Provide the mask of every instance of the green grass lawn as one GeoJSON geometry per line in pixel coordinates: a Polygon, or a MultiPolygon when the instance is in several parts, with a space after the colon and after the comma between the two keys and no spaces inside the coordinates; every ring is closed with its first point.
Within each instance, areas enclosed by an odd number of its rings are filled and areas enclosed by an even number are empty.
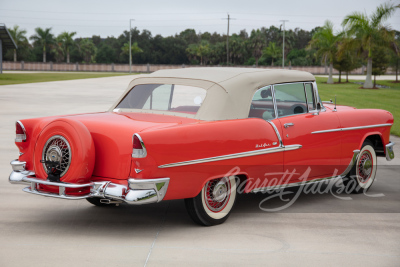
{"type": "MultiPolygon", "coordinates": [[[[394,124],[391,129],[391,133],[400,137],[400,83],[393,83],[390,81],[377,81],[377,84],[383,85],[392,87],[387,89],[359,89],[362,85],[351,83],[356,81],[350,80],[350,83],[332,84],[326,84],[327,78],[316,77],[318,87],[321,99],[324,101],[334,100],[336,94],[338,105],[346,105],[355,107],[360,109],[364,108],[383,109],[392,113],[394,117],[394,124]]],[[[336,78],[335,82],[337,82],[336,78]]]]}
{"type": "Polygon", "coordinates": [[[108,77],[115,76],[128,75],[124,73],[83,73],[85,72],[79,73],[60,73],[54,72],[56,73],[6,73],[0,74],[0,85],[20,84],[27,83],[47,82],[52,81],[60,81],[67,80],[84,79],[91,78],[108,77]]]}

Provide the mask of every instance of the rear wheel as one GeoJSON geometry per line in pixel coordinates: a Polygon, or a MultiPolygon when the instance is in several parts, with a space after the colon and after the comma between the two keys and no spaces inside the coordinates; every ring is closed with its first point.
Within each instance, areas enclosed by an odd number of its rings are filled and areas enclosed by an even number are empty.
{"type": "Polygon", "coordinates": [[[367,192],[372,185],[375,179],[377,168],[377,159],[373,144],[367,139],[363,144],[359,155],[355,165],[347,176],[342,180],[346,188],[346,192],[358,194],[358,193],[367,192]]]}
{"type": "Polygon", "coordinates": [[[185,205],[188,212],[193,221],[201,225],[210,226],[220,224],[227,220],[234,205],[236,198],[236,179],[234,175],[229,177],[219,178],[207,182],[201,191],[195,198],[185,199],[185,205]]]}

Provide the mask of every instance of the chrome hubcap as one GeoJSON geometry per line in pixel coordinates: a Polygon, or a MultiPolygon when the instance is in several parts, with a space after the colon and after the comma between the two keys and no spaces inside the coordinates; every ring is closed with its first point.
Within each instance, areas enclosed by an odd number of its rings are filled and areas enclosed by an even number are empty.
{"type": "Polygon", "coordinates": [[[215,185],[214,189],[212,193],[214,200],[218,202],[222,202],[226,197],[227,195],[227,187],[225,183],[221,181],[216,185],[215,185]]]}
{"type": "Polygon", "coordinates": [[[369,175],[371,173],[372,167],[372,162],[369,158],[368,160],[365,160],[363,164],[364,173],[369,175]]]}
{"type": "Polygon", "coordinates": [[[214,212],[219,212],[223,210],[228,202],[230,197],[229,190],[230,192],[231,185],[229,179],[223,178],[219,178],[221,179],[215,179],[210,181],[206,183],[204,190],[204,198],[208,209],[214,212]]]}
{"type": "Polygon", "coordinates": [[[373,163],[371,154],[367,151],[366,151],[361,155],[360,160],[358,166],[358,171],[359,177],[358,177],[361,183],[365,183],[369,179],[373,169],[373,163]]]}

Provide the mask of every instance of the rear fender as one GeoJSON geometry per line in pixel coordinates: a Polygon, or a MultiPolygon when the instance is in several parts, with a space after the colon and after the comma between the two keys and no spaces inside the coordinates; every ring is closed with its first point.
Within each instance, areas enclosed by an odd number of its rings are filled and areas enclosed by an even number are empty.
{"type": "Polygon", "coordinates": [[[227,176],[234,168],[238,167],[236,173],[257,178],[263,178],[266,171],[277,172],[282,171],[283,153],[278,153],[229,159],[170,167],[162,167],[168,164],[209,158],[275,147],[279,147],[280,143],[275,131],[269,123],[264,120],[256,118],[196,123],[167,128],[141,132],[140,135],[145,145],[147,152],[146,158],[133,158],[130,176],[139,179],[165,177],[170,177],[170,185],[165,199],[188,198],[195,197],[201,190],[206,182],[213,179],[227,176]]]}

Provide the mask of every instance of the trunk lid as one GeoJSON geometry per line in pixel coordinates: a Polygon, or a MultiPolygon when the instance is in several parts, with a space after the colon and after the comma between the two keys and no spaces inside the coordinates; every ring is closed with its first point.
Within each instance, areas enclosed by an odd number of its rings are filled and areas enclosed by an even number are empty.
{"type": "Polygon", "coordinates": [[[95,165],[93,175],[103,177],[119,179],[127,179],[129,175],[131,166],[132,159],[131,155],[133,146],[132,141],[133,134],[167,127],[171,127],[183,124],[196,122],[197,120],[181,117],[154,114],[136,113],[116,113],[107,112],[100,113],[77,115],[68,116],[68,118],[77,120],[81,122],[87,127],[91,134],[95,145],[95,165]]]}

